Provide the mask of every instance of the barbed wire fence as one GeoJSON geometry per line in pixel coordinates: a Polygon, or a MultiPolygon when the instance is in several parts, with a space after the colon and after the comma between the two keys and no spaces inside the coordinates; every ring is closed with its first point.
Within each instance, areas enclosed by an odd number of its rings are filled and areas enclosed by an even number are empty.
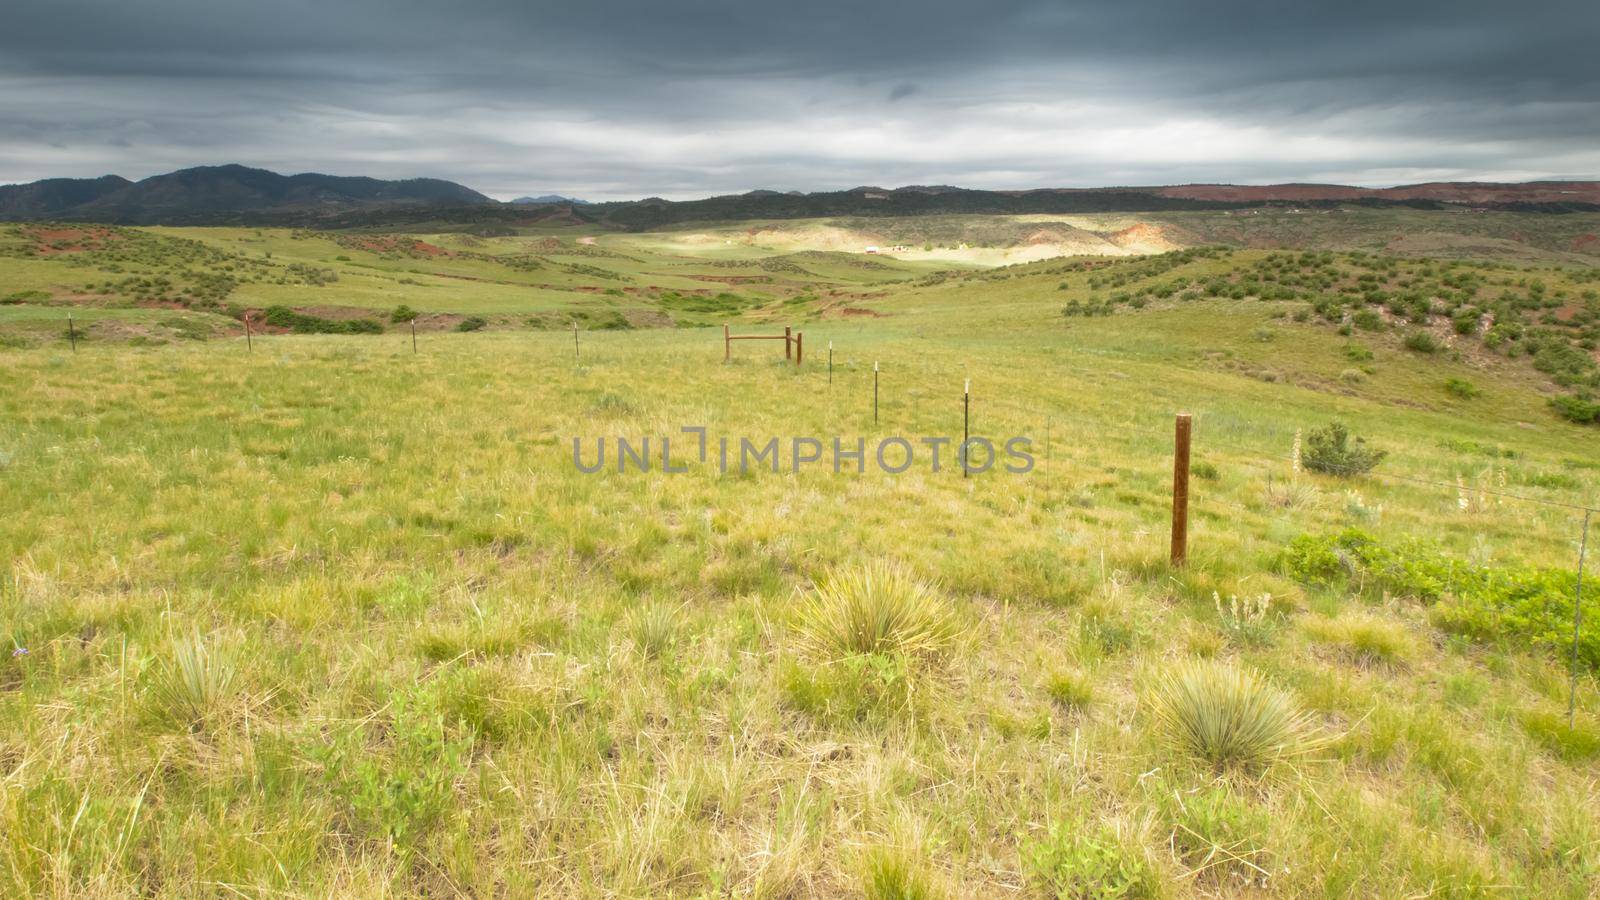
{"type": "MultiPolygon", "coordinates": [[[[1116,422],[1096,422],[1097,430],[1084,427],[1082,414],[1035,395],[1027,401],[964,391],[973,368],[932,365],[916,356],[911,362],[883,368],[872,398],[853,397],[835,410],[835,422],[881,431],[899,426],[923,433],[959,436],[969,427],[975,437],[998,432],[997,426],[1018,426],[1035,439],[1036,468],[1029,475],[1050,482],[1068,475],[1053,464],[1098,439],[1102,450],[1121,441],[1146,468],[1118,463],[1124,473],[1135,473],[1144,487],[1170,477],[1170,564],[1180,568],[1188,561],[1190,514],[1266,515],[1297,512],[1306,495],[1326,496],[1326,479],[1336,479],[1354,506],[1366,507],[1360,491],[1384,485],[1378,514],[1390,503],[1406,506],[1421,522],[1448,509],[1464,515],[1488,515],[1508,506],[1551,514],[1531,521],[1522,538],[1546,548],[1562,530],[1572,534],[1573,568],[1561,565],[1553,571],[1575,573],[1571,586],[1572,613],[1563,646],[1539,639],[1559,652],[1568,670],[1568,725],[1572,726],[1583,659],[1588,531],[1597,508],[1595,501],[1542,497],[1511,489],[1505,473],[1515,460],[1498,457],[1471,477],[1457,473],[1453,481],[1421,473],[1318,459],[1313,468],[1303,455],[1301,429],[1211,409],[1190,416],[1178,414],[1172,431],[1157,431],[1148,412],[1129,410],[1116,422]],[[1225,457],[1230,468],[1260,482],[1261,504],[1242,503],[1227,491],[1191,491],[1192,452],[1225,457]],[[1163,455],[1170,465],[1169,474],[1146,470],[1150,461],[1163,455]],[[1237,433],[1256,435],[1267,447],[1233,439],[1237,433]],[[874,404],[861,414],[865,402],[874,404]]],[[[1497,638],[1513,638],[1501,629],[1509,600],[1494,597],[1492,610],[1497,638]]],[[[1541,614],[1548,617],[1552,604],[1547,592],[1541,614]]],[[[1215,479],[1215,466],[1202,462],[1215,479]]]]}

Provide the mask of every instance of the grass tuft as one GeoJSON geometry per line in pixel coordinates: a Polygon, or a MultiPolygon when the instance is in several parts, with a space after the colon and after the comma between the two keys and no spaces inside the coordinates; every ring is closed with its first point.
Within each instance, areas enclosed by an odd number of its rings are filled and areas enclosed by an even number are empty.
{"type": "Polygon", "coordinates": [[[1337,646],[1349,659],[1359,665],[1373,667],[1394,667],[1406,665],[1416,655],[1416,642],[1401,624],[1374,617],[1362,615],[1308,623],[1306,627],[1309,634],[1317,640],[1337,646]]]}
{"type": "Polygon", "coordinates": [[[956,624],[945,602],[933,587],[901,567],[875,562],[859,568],[836,570],[814,585],[811,599],[798,612],[798,629],[803,643],[816,654],[835,659],[861,655],[896,655],[908,657],[927,657],[941,655],[956,638],[956,624]]]}
{"type": "Polygon", "coordinates": [[[1046,682],[1045,689],[1050,698],[1064,711],[1074,713],[1083,713],[1092,705],[1094,696],[1094,687],[1092,679],[1084,673],[1064,670],[1052,674],[1046,682]]]}
{"type": "Polygon", "coordinates": [[[677,643],[679,628],[679,609],[661,604],[650,604],[636,609],[629,615],[628,630],[635,646],[641,655],[648,659],[657,659],[666,656],[677,643]]]}
{"type": "Polygon", "coordinates": [[[1219,769],[1261,771],[1277,762],[1302,755],[1313,747],[1311,720],[1289,695],[1267,683],[1252,671],[1225,662],[1197,661],[1182,664],[1158,683],[1154,693],[1153,711],[1156,722],[1174,747],[1219,769]]]}
{"type": "Polygon", "coordinates": [[[868,900],[930,900],[940,895],[933,887],[919,863],[905,850],[895,847],[875,847],[864,852],[862,863],[863,893],[868,900]]]}
{"type": "Polygon", "coordinates": [[[1522,717],[1523,729],[1538,743],[1561,758],[1570,761],[1584,761],[1600,757],[1600,730],[1580,719],[1569,726],[1564,716],[1555,713],[1539,710],[1524,713],[1522,717]]]}
{"type": "Polygon", "coordinates": [[[232,659],[214,647],[209,647],[197,634],[191,638],[174,640],[169,655],[156,670],[151,689],[153,702],[157,710],[170,722],[192,730],[197,730],[214,721],[220,716],[233,694],[237,669],[232,659]]]}

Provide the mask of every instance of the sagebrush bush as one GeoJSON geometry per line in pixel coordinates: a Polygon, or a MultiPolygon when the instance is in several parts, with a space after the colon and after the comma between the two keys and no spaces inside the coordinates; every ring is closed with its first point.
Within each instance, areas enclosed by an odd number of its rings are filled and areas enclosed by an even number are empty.
{"type": "Polygon", "coordinates": [[[836,570],[812,587],[811,597],[799,610],[798,627],[802,642],[819,655],[836,659],[856,655],[887,654],[914,657],[938,655],[953,641],[957,629],[946,603],[933,587],[901,567],[874,562],[862,567],[836,570]]]}
{"type": "Polygon", "coordinates": [[[1220,769],[1260,771],[1278,761],[1299,756],[1314,746],[1311,719],[1288,694],[1270,685],[1250,670],[1224,662],[1194,661],[1183,663],[1157,683],[1152,706],[1155,722],[1175,748],[1220,769]]]}
{"type": "Polygon", "coordinates": [[[1405,348],[1419,353],[1430,354],[1437,352],[1440,348],[1439,343],[1430,332],[1423,331],[1413,331],[1406,336],[1403,342],[1405,348]]]}

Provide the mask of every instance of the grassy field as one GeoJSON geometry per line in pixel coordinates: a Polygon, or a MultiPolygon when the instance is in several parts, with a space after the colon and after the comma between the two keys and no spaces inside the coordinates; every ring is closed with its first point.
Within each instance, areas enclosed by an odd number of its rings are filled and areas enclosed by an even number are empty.
{"type": "Polygon", "coordinates": [[[1560,417],[1549,401],[1591,385],[1594,270],[1536,253],[1521,262],[1448,265],[1425,255],[1307,257],[1258,249],[1119,258],[1058,257],[1000,269],[737,240],[755,226],[653,234],[341,235],[224,229],[142,229],[93,249],[39,253],[37,236],[15,231],[1,273],[0,444],[0,892],[8,896],[1108,896],[1593,896],[1600,888],[1600,636],[1580,640],[1573,725],[1567,725],[1574,578],[1583,511],[1600,499],[1596,429],[1560,417]],[[960,438],[966,381],[974,435],[1031,438],[1032,472],[931,470],[924,455],[904,474],[791,465],[790,439],[960,438]],[[717,439],[781,440],[781,471],[726,472],[688,456],[688,472],[582,471],[601,438],[692,446],[695,425],[717,439]],[[381,334],[255,333],[248,349],[236,313],[282,305],[335,322],[404,305],[426,323],[417,343],[384,314],[381,334]],[[1244,706],[1282,730],[1251,753],[1224,754],[1183,724],[1192,693],[1244,706]],[[1195,415],[1190,563],[1167,564],[1174,412],[1195,415]],[[1343,477],[1308,470],[1315,430],[1336,419],[1388,454],[1371,474],[1343,477]],[[745,331],[803,328],[808,361],[786,366],[775,343],[741,343],[723,365],[720,323],[745,331]],[[69,310],[89,334],[73,351],[60,327],[69,310]],[[584,313],[576,361],[568,322],[584,313]]]}

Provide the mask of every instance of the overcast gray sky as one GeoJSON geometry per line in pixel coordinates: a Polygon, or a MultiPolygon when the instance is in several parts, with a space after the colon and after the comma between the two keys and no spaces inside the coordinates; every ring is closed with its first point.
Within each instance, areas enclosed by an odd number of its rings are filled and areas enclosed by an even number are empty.
{"type": "Polygon", "coordinates": [[[989,188],[1171,183],[1313,181],[1382,185],[1439,179],[1509,180],[1600,175],[1600,0],[1294,3],[1127,0],[1115,3],[918,0],[914,2],[663,2],[471,0],[207,0],[11,0],[0,20],[0,183],[111,173],[137,178],[192,165],[238,162],[281,171],[449,178],[499,198],[552,191],[594,199],[695,197],[757,188],[819,190],[863,185],[948,184],[989,188]]]}

